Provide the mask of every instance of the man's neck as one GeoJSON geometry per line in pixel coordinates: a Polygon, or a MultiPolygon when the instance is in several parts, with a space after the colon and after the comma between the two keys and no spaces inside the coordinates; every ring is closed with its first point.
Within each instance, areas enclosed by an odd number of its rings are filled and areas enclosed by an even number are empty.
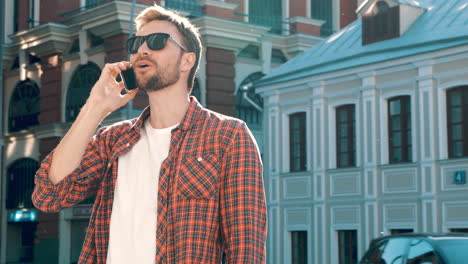
{"type": "Polygon", "coordinates": [[[190,102],[187,91],[183,89],[173,89],[176,87],[167,87],[164,89],[159,91],[153,92],[149,92],[148,94],[151,112],[150,115],[150,122],[152,127],[156,129],[166,128],[174,125],[181,122],[184,117],[187,110],[189,106],[190,102]]]}

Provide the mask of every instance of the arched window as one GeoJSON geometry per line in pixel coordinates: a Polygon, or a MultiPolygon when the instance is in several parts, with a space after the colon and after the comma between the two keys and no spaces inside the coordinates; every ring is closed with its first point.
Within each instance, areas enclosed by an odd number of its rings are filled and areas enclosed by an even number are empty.
{"type": "Polygon", "coordinates": [[[191,93],[192,96],[196,97],[197,101],[201,103],[201,90],[199,82],[199,79],[197,78],[195,78],[193,87],[191,93]]]}
{"type": "Polygon", "coordinates": [[[262,125],[262,112],[257,107],[263,108],[263,100],[255,91],[255,87],[251,84],[257,80],[264,76],[264,74],[260,72],[257,72],[250,75],[241,83],[236,96],[236,117],[245,121],[248,125],[253,127],[262,125]],[[244,93],[248,98],[246,100],[244,93]]]}
{"type": "Polygon", "coordinates": [[[19,82],[15,88],[10,100],[9,111],[9,116],[8,123],[9,127],[8,132],[14,132],[19,131],[39,124],[38,116],[40,112],[39,103],[39,96],[40,92],[39,88],[35,82],[27,78],[26,80],[19,82]]]}
{"type": "Polygon", "coordinates": [[[31,200],[31,196],[33,191],[34,183],[34,176],[39,167],[38,162],[32,159],[28,158],[23,158],[17,160],[10,165],[7,170],[7,192],[6,209],[23,209],[34,208],[31,200]]]}
{"type": "Polygon", "coordinates": [[[95,63],[89,62],[87,64],[79,66],[74,73],[71,80],[69,85],[67,94],[66,111],[66,121],[70,122],[75,120],[81,108],[85,103],[89,95],[92,88],[98,79],[101,73],[101,69],[95,63]]]}

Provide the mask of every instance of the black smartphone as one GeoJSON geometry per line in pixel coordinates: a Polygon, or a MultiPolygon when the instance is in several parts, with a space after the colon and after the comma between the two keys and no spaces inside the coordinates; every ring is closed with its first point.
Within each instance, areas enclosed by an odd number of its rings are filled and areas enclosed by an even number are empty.
{"type": "Polygon", "coordinates": [[[122,80],[124,84],[126,92],[128,92],[136,88],[137,88],[137,84],[135,75],[133,67],[130,66],[125,70],[120,73],[120,77],[122,80]]]}

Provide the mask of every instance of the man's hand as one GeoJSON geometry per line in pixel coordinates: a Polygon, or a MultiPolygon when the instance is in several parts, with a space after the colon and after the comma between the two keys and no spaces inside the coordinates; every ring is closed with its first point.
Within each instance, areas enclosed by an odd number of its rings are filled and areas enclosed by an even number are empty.
{"type": "Polygon", "coordinates": [[[130,62],[117,62],[119,63],[106,64],[99,79],[95,84],[91,91],[90,96],[80,112],[72,126],[55,150],[49,174],[49,178],[53,184],[57,184],[78,167],[85,152],[87,146],[98,126],[105,117],[112,112],[122,107],[135,97],[139,89],[135,89],[128,93],[123,95],[121,93],[124,88],[124,83],[116,81],[116,76],[123,70],[130,66],[130,62]]]}
{"type": "Polygon", "coordinates": [[[98,80],[95,84],[86,103],[90,108],[95,110],[103,117],[124,106],[138,94],[138,89],[135,89],[123,95],[121,93],[124,88],[123,82],[117,82],[116,78],[122,70],[126,70],[130,66],[130,62],[117,62],[119,63],[106,64],[98,80]]]}

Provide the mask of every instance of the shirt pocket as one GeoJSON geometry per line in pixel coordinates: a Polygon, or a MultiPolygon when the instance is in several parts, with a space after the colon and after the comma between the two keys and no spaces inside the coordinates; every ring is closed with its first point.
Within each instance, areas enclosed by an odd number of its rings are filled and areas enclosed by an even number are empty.
{"type": "Polygon", "coordinates": [[[178,189],[180,194],[183,199],[209,199],[215,196],[218,192],[219,187],[218,186],[220,170],[220,166],[217,155],[211,154],[200,156],[189,156],[182,161],[179,172],[178,183],[178,189]]]}

